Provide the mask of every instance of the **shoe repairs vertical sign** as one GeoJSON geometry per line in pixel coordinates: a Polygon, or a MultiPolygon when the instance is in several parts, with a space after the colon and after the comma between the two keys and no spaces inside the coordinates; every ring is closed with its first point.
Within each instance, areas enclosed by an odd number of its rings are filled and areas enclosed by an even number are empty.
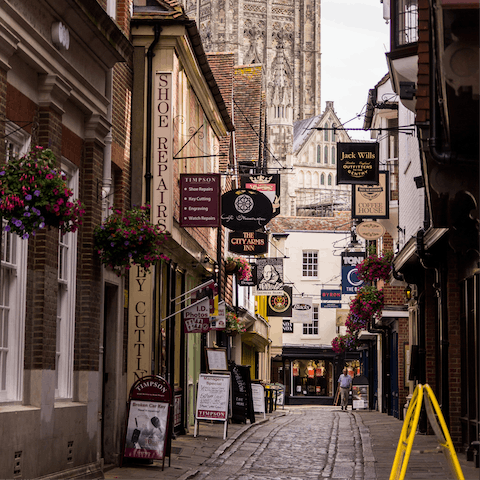
{"type": "Polygon", "coordinates": [[[218,227],[220,223],[220,174],[180,174],[181,201],[180,205],[181,209],[180,224],[183,227],[218,227]]]}

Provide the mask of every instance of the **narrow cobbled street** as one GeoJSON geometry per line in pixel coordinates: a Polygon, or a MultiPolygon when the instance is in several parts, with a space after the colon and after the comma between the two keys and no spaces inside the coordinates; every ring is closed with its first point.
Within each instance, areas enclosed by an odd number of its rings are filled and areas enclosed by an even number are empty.
{"type": "MultiPolygon", "coordinates": [[[[161,470],[161,462],[140,466],[130,465],[106,471],[104,479],[135,479],[200,480],[204,479],[221,480],[308,480],[312,479],[359,480],[388,480],[403,423],[396,418],[374,411],[341,411],[339,407],[317,406],[290,406],[267,415],[265,420],[259,415],[254,425],[229,425],[227,440],[221,439],[223,428],[219,423],[201,423],[199,436],[195,438],[192,434],[177,437],[173,442],[171,465],[161,470]]],[[[446,460],[438,446],[436,436],[416,434],[407,472],[406,479],[454,479],[446,460]]],[[[458,457],[466,480],[478,480],[478,471],[471,462],[466,462],[464,454],[458,457]]]]}

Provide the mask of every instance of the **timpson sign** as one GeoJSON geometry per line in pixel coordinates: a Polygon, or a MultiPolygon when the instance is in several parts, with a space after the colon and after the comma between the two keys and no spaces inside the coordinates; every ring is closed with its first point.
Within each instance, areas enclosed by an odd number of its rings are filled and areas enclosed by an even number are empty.
{"type": "Polygon", "coordinates": [[[162,231],[172,232],[173,224],[173,156],[172,149],[173,145],[172,112],[172,74],[157,72],[155,75],[155,85],[153,101],[154,102],[153,115],[153,146],[154,158],[152,171],[153,177],[152,208],[152,222],[161,226],[162,231]]]}

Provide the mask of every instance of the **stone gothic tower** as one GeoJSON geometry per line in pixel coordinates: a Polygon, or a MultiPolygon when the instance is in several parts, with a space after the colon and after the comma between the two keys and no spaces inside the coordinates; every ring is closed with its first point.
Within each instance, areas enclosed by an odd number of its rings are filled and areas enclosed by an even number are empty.
{"type": "MultiPolygon", "coordinates": [[[[184,0],[184,7],[188,16],[196,21],[200,31],[205,52],[234,52],[236,65],[262,64],[263,74],[263,86],[266,97],[267,111],[266,115],[268,147],[272,155],[267,159],[268,166],[273,169],[292,167],[293,133],[294,122],[321,114],[321,75],[320,20],[321,0],[184,0]]],[[[288,170],[283,170],[286,174],[282,176],[282,197],[287,200],[289,188],[288,170]]],[[[283,210],[281,214],[290,214],[283,210]]],[[[288,201],[281,206],[287,206],[288,201]]]]}
{"type": "Polygon", "coordinates": [[[320,52],[320,0],[184,0],[186,13],[197,22],[206,52],[234,52],[237,65],[262,64],[268,105],[275,118],[282,118],[292,123],[321,113],[320,85],[320,52]]]}

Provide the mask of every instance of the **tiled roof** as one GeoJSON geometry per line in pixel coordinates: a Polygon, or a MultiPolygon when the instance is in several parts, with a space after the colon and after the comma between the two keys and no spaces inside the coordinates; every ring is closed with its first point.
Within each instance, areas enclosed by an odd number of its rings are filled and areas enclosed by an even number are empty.
{"type": "Polygon", "coordinates": [[[349,231],[352,223],[350,211],[344,211],[342,212],[338,212],[332,217],[310,217],[288,216],[278,216],[272,219],[267,225],[272,234],[279,233],[285,233],[297,231],[349,231]]]}

